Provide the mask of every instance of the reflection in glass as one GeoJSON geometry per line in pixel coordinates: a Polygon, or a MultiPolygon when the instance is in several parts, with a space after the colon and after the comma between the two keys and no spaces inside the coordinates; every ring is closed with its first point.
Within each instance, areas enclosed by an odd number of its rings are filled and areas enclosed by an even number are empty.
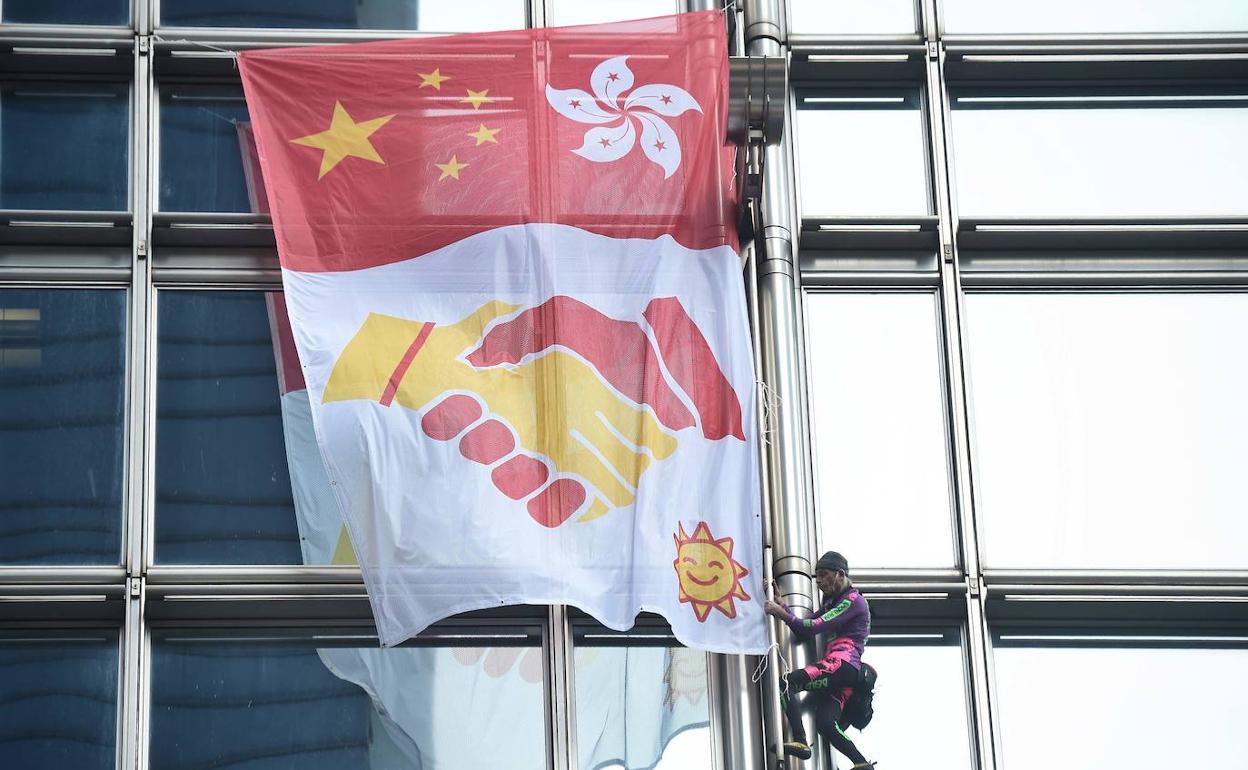
{"type": "Polygon", "coordinates": [[[1208,94],[1191,96],[958,96],[954,101],[953,120],[959,207],[963,216],[982,217],[1037,216],[1102,216],[1106,217],[1242,215],[1248,213],[1248,147],[1248,97],[1208,94]]]}
{"type": "Polygon", "coordinates": [[[821,541],[819,551],[833,549],[844,553],[854,567],[953,567],[950,497],[936,299],[934,293],[809,293],[806,298],[810,401],[813,422],[821,541]]]}
{"type": "Polygon", "coordinates": [[[823,35],[910,34],[916,31],[915,3],[911,0],[789,0],[790,30],[795,35],[819,34],[823,35]]]}
{"type": "Polygon", "coordinates": [[[653,768],[657,770],[709,770],[713,767],[707,682],[707,654],[680,647],[577,646],[574,651],[577,740],[580,770],[653,768]]]}
{"type": "Polygon", "coordinates": [[[942,8],[945,32],[956,34],[1060,34],[1248,32],[1248,4],[1238,0],[1196,0],[1178,4],[1170,0],[1098,0],[1090,3],[1083,0],[1051,0],[1041,3],[1030,0],[944,0],[942,8]]]}
{"type": "Polygon", "coordinates": [[[966,299],[967,346],[981,540],[987,565],[999,568],[1176,569],[1243,569],[1248,567],[1248,486],[1244,485],[1243,460],[1248,454],[1248,360],[1239,353],[1243,330],[1248,324],[1248,294],[1046,294],[970,294],[966,299]]]}
{"type": "Polygon", "coordinates": [[[850,737],[867,758],[890,767],[924,768],[928,770],[973,770],[962,649],[956,642],[946,643],[917,644],[910,640],[890,639],[885,633],[872,636],[864,653],[864,660],[877,669],[880,678],[873,698],[875,716],[865,731],[850,731],[850,737]]]}
{"type": "Polygon", "coordinates": [[[1248,680],[1248,649],[1173,649],[1124,646],[1115,648],[1011,646],[997,638],[994,655],[1004,765],[1012,770],[1048,770],[1053,766],[1055,719],[1058,723],[1062,755],[1078,758],[1078,766],[1143,770],[1161,770],[1175,766],[1175,757],[1194,766],[1228,768],[1242,766],[1244,745],[1243,726],[1248,718],[1248,694],[1242,684],[1248,680]],[[1061,708],[1071,705],[1069,687],[1077,688],[1077,708],[1061,708]],[[1065,685],[1054,688],[1055,678],[1065,685]]]}
{"type": "Polygon", "coordinates": [[[916,92],[871,92],[857,93],[804,93],[798,102],[796,144],[803,216],[892,216],[923,215],[930,212],[923,115],[916,92]]]}
{"type": "Polygon", "coordinates": [[[290,564],[302,561],[284,442],[279,387],[265,294],[261,292],[164,291],[158,296],[155,555],[159,563],[290,564]]]}
{"type": "Polygon", "coordinates": [[[376,638],[333,637],[335,641],[300,639],[227,639],[188,632],[169,632],[154,639],[152,652],[150,753],[152,770],[178,770],[228,766],[272,770],[472,770],[505,757],[506,768],[540,770],[547,765],[541,647],[447,648],[378,648],[376,638]]]}
{"type": "Polygon", "coordinates": [[[37,638],[27,632],[21,639],[0,637],[0,767],[27,770],[112,770],[116,761],[118,666],[118,646],[115,634],[94,632],[77,638],[37,638]]]}
{"type": "Polygon", "coordinates": [[[240,131],[247,131],[250,123],[241,88],[162,88],[160,106],[160,210],[167,211],[249,212],[253,210],[240,143],[240,131]]]}
{"type": "Polygon", "coordinates": [[[565,26],[611,22],[662,16],[678,13],[684,10],[684,3],[679,0],[595,0],[589,3],[582,0],[552,0],[548,5],[548,26],[565,26]]]}
{"type": "Polygon", "coordinates": [[[524,28],[526,24],[525,0],[370,0],[271,0],[262,4],[245,0],[161,0],[161,24],[168,26],[258,27],[267,28],[416,30],[432,32],[466,32],[524,28]]]}
{"type": "Polygon", "coordinates": [[[58,24],[73,24],[119,26],[127,24],[129,19],[129,0],[3,0],[3,23],[58,24]]]}
{"type": "Polygon", "coordinates": [[[0,564],[33,565],[66,564],[119,564],[122,481],[125,292],[118,290],[38,290],[0,289],[0,564]]]}
{"type": "Polygon", "coordinates": [[[128,145],[128,88],[121,85],[82,84],[68,85],[37,82],[25,82],[0,85],[0,208],[65,210],[124,211],[128,209],[129,150],[128,145]]]}

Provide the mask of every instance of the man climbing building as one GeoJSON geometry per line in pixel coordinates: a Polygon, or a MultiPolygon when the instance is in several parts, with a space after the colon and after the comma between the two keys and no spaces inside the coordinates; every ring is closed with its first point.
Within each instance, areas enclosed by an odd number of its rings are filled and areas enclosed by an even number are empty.
{"type": "Polygon", "coordinates": [[[793,739],[784,746],[785,754],[807,760],[811,755],[796,698],[798,691],[809,691],[814,713],[816,730],[836,749],[854,762],[852,770],[866,770],[876,764],[867,760],[845,734],[844,708],[854,688],[859,682],[863,650],[870,631],[870,612],[866,601],[849,580],[847,559],[839,553],[830,551],[822,555],[816,564],[815,581],[824,597],[818,615],[801,620],[785,605],[769,600],[766,604],[767,613],[785,622],[798,639],[808,639],[817,635],[826,637],[823,659],[813,664],[787,674],[784,680],[783,705],[793,739]]]}

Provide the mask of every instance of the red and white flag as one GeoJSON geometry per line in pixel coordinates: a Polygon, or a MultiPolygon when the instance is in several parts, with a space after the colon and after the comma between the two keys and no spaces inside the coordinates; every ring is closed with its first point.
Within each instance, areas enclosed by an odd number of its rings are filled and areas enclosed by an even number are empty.
{"type": "Polygon", "coordinates": [[[397,644],[443,616],[517,602],[575,604],[614,629],[628,628],[642,609],[665,615],[681,642],[713,651],[760,653],[768,646],[761,604],[761,536],[751,350],[733,229],[732,150],[724,144],[727,66],[721,15],[700,13],[617,24],[243,53],[241,68],[282,265],[285,293],[320,454],[361,567],[383,644],[397,644]]]}

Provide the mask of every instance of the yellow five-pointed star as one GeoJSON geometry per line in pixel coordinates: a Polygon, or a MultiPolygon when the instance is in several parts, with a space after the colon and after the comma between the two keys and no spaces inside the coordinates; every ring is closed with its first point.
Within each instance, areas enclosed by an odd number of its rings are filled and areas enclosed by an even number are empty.
{"type": "Polygon", "coordinates": [[[290,140],[294,143],[321,149],[323,153],[318,179],[322,178],[346,157],[357,157],[384,165],[383,160],[369,141],[368,137],[393,118],[394,114],[388,115],[357,123],[350,116],[340,102],[336,102],[330,128],[322,132],[290,140]]]}
{"type": "Polygon", "coordinates": [[[449,177],[459,180],[459,172],[469,164],[458,162],[457,158],[454,154],[451,159],[446,163],[435,163],[434,165],[441,170],[442,174],[437,181],[441,181],[449,177]]]}
{"type": "Polygon", "coordinates": [[[440,90],[442,83],[450,78],[441,74],[439,68],[435,68],[432,73],[418,73],[423,80],[419,88],[430,87],[440,90]]]}
{"type": "Polygon", "coordinates": [[[471,89],[467,89],[467,96],[459,101],[469,103],[476,109],[479,109],[482,103],[491,102],[495,100],[487,96],[489,89],[484,89],[480,91],[474,91],[471,89]]]}
{"type": "Polygon", "coordinates": [[[490,129],[481,124],[476,131],[468,133],[468,136],[476,139],[476,147],[484,143],[488,142],[497,144],[496,134],[500,132],[501,128],[490,129]]]}

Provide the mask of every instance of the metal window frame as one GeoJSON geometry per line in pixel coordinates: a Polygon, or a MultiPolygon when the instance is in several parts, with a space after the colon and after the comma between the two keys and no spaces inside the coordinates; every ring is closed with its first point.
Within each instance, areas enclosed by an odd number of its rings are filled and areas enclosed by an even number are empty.
{"type": "MultiPolygon", "coordinates": [[[[67,291],[100,290],[121,292],[124,305],[121,316],[122,333],[126,335],[122,342],[122,412],[119,421],[123,434],[122,463],[122,496],[117,510],[119,543],[116,563],[103,565],[34,565],[30,566],[0,565],[0,592],[15,591],[17,595],[30,594],[31,586],[44,586],[50,596],[66,592],[70,597],[80,594],[83,586],[91,586],[98,590],[117,585],[128,575],[126,558],[131,524],[128,514],[127,466],[132,441],[128,433],[128,424],[136,410],[129,397],[134,370],[129,354],[131,331],[126,324],[133,301],[129,284],[119,275],[113,280],[89,280],[95,277],[88,272],[71,270],[67,274],[59,270],[50,274],[32,272],[19,281],[0,281],[0,291],[11,289],[31,291],[67,291]]],[[[4,623],[4,615],[0,612],[0,624],[4,623]]]]}
{"type": "MultiPolygon", "coordinates": [[[[248,634],[267,633],[289,638],[294,641],[313,640],[315,632],[324,631],[358,634],[362,640],[375,639],[375,628],[362,590],[354,596],[338,595],[330,600],[362,605],[364,613],[353,621],[342,616],[320,617],[288,611],[280,618],[240,618],[235,615],[241,602],[245,604],[283,603],[288,608],[297,594],[276,594],[265,597],[253,597],[242,591],[232,597],[204,595],[196,598],[194,586],[170,586],[157,597],[182,602],[199,600],[199,606],[209,610],[196,620],[176,619],[152,619],[142,623],[140,658],[142,662],[138,678],[134,718],[139,728],[135,731],[134,764],[126,766],[142,770],[149,767],[150,725],[152,701],[151,663],[153,656],[154,637],[160,633],[178,629],[201,629],[206,632],[246,639],[248,634]],[[189,592],[180,596],[172,592],[180,590],[189,592]]],[[[545,705],[545,757],[548,770],[570,770],[557,762],[554,726],[560,721],[552,717],[557,688],[548,663],[557,645],[552,640],[552,630],[547,613],[530,613],[483,624],[479,621],[456,619],[436,624],[420,636],[401,646],[465,647],[473,639],[488,640],[511,624],[534,629],[541,635],[538,645],[520,645],[527,648],[540,650],[543,658],[542,698],[545,705]],[[456,644],[436,644],[436,639],[454,636],[456,644]]],[[[248,611],[257,616],[266,615],[266,607],[248,611]]]]}
{"type": "MultiPolygon", "coordinates": [[[[268,41],[280,41],[281,45],[299,44],[307,42],[333,43],[338,42],[357,42],[388,39],[434,37],[456,33],[447,31],[395,30],[327,28],[179,26],[163,24],[160,11],[161,0],[131,0],[135,3],[142,3],[148,11],[151,29],[163,36],[169,36],[193,43],[200,42],[223,42],[229,47],[257,44],[262,45],[268,41]]],[[[549,0],[515,0],[524,4],[523,16],[531,27],[545,26],[541,21],[544,17],[544,3],[549,0]]]]}
{"type": "MultiPolygon", "coordinates": [[[[106,636],[104,642],[108,641],[107,637],[115,635],[116,662],[115,715],[115,763],[121,767],[128,748],[124,744],[124,739],[128,732],[128,721],[126,712],[127,696],[127,672],[125,651],[127,640],[125,627],[120,623],[105,623],[98,620],[84,620],[68,621],[63,618],[56,619],[7,623],[0,627],[0,648],[9,639],[18,634],[29,637],[36,637],[40,641],[55,642],[71,635],[80,635],[96,630],[102,630],[106,636]]],[[[58,597],[55,607],[72,606],[73,596],[58,597]]],[[[18,596],[3,596],[0,601],[7,602],[19,600],[18,596]]],[[[32,602],[46,601],[46,597],[30,597],[32,602]]],[[[78,596],[83,601],[94,601],[96,597],[78,596]]]]}
{"type": "MultiPolygon", "coordinates": [[[[19,244],[84,245],[116,245],[122,242],[133,228],[137,209],[135,155],[138,133],[135,117],[140,107],[140,97],[134,75],[122,75],[118,73],[95,74],[89,72],[90,58],[71,55],[69,59],[73,66],[67,71],[58,70],[49,78],[32,78],[28,74],[2,76],[0,83],[5,85],[18,82],[45,83],[56,87],[80,84],[84,86],[124,86],[126,133],[123,143],[130,161],[127,166],[126,210],[0,209],[0,242],[19,244]]],[[[51,62],[64,62],[66,57],[57,55],[47,57],[51,62]]]]}
{"type": "MultiPolygon", "coordinates": [[[[819,81],[805,79],[795,82],[790,89],[793,119],[791,129],[795,145],[800,141],[800,129],[795,115],[800,111],[798,105],[808,94],[817,97],[819,93],[861,91],[865,98],[890,92],[906,94],[906,98],[917,98],[923,157],[924,189],[927,211],[906,215],[876,215],[866,214],[846,215],[806,213],[802,205],[801,163],[795,151],[794,156],[795,173],[794,184],[794,196],[804,232],[808,223],[835,224],[850,230],[855,224],[868,231],[891,224],[904,224],[922,221],[937,216],[938,202],[935,190],[936,184],[935,164],[929,147],[925,142],[930,109],[924,83],[910,80],[893,81],[894,73],[882,70],[873,74],[871,66],[853,67],[861,71],[859,75],[876,74],[883,76],[879,79],[859,80],[835,80],[836,86],[819,85],[819,81]]],[[[829,77],[835,77],[835,67],[826,67],[829,77]]]]}
{"type": "MultiPolygon", "coordinates": [[[[803,292],[808,302],[812,296],[881,294],[890,295],[918,295],[931,297],[936,347],[934,353],[937,360],[937,379],[940,384],[942,440],[947,488],[945,505],[949,524],[949,564],[924,568],[900,567],[872,567],[866,570],[855,568],[854,575],[876,579],[913,580],[920,581],[943,578],[962,573],[961,535],[955,504],[956,494],[952,446],[953,438],[952,411],[948,388],[948,363],[945,359],[942,338],[943,317],[939,287],[934,281],[939,277],[930,273],[898,273],[912,283],[879,286],[852,274],[847,277],[844,284],[830,286],[811,282],[803,272],[803,292]]],[[[821,489],[816,472],[812,490],[814,505],[814,528],[816,543],[825,542],[823,535],[827,520],[822,514],[821,489]]],[[[819,434],[814,430],[813,411],[810,444],[812,467],[818,468],[819,434]]],[[[803,312],[803,323],[807,329],[811,328],[809,313],[803,312]]],[[[807,388],[814,386],[812,377],[807,388]]],[[[807,355],[813,355],[808,344],[807,355]]],[[[810,373],[811,367],[808,361],[806,369],[810,373]]]]}

